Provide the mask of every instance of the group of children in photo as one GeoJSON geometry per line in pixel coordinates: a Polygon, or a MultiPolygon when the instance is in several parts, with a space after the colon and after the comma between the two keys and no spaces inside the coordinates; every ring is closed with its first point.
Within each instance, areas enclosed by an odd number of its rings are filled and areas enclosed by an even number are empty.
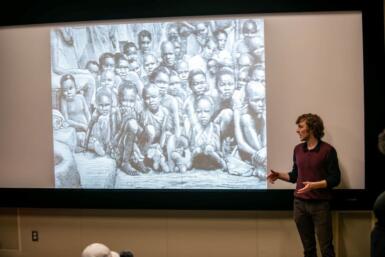
{"type": "MultiPolygon", "coordinates": [[[[56,41],[60,41],[59,48],[54,48],[52,73],[54,130],[66,127],[76,131],[76,142],[72,143],[74,154],[82,152],[92,152],[97,156],[108,157],[116,161],[116,166],[127,175],[137,175],[151,172],[168,173],[172,172],[185,173],[192,169],[219,170],[236,175],[266,177],[266,124],[265,83],[263,28],[259,20],[218,20],[216,21],[174,22],[165,24],[160,30],[159,24],[145,24],[136,35],[136,39],[132,41],[119,41],[111,32],[116,25],[99,25],[99,29],[104,29],[106,36],[95,34],[95,28],[86,28],[84,50],[87,54],[82,54],[74,65],[63,69],[59,59],[55,59],[56,53],[71,53],[68,49],[76,47],[76,39],[74,34],[68,33],[68,29],[56,29],[52,35],[56,41]],[[231,164],[234,160],[248,163],[252,169],[246,173],[237,173],[231,164]],[[98,53],[96,39],[105,39],[106,45],[110,45],[110,51],[98,53]],[[99,58],[84,61],[85,56],[91,57],[90,51],[99,58]]],[[[62,143],[69,143],[62,139],[62,143]]]]}

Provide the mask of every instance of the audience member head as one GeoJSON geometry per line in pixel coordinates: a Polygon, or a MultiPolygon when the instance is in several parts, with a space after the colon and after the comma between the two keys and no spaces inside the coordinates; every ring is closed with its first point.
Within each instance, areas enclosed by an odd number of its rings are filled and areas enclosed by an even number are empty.
{"type": "Polygon", "coordinates": [[[82,251],[81,257],[112,257],[110,249],[105,245],[100,243],[93,243],[89,245],[82,251]]]}
{"type": "Polygon", "coordinates": [[[109,252],[111,253],[111,257],[120,257],[120,254],[114,251],[109,252]]]}
{"type": "Polygon", "coordinates": [[[120,252],[120,257],[134,257],[134,255],[131,251],[125,250],[120,252]]]}
{"type": "Polygon", "coordinates": [[[373,209],[375,217],[377,218],[378,222],[378,224],[385,227],[385,191],[384,191],[376,198],[373,209]]]}

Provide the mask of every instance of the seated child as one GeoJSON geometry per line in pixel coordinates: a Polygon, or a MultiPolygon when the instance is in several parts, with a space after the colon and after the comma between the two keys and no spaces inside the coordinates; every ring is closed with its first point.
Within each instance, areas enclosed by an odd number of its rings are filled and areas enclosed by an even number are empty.
{"type": "Polygon", "coordinates": [[[89,126],[87,139],[88,143],[87,148],[93,151],[100,156],[104,156],[112,153],[112,141],[115,134],[116,128],[116,114],[113,112],[111,91],[104,89],[99,89],[96,95],[96,109],[89,126]]]}
{"type": "Polygon", "coordinates": [[[259,170],[265,170],[267,158],[266,157],[266,134],[265,129],[266,125],[265,114],[265,87],[260,83],[252,81],[246,85],[246,99],[248,106],[246,114],[242,112],[242,103],[235,104],[234,109],[234,123],[235,135],[241,159],[252,163],[255,168],[262,168],[259,170]]]}
{"type": "Polygon", "coordinates": [[[176,139],[175,145],[175,149],[173,151],[171,155],[171,158],[173,162],[173,171],[183,173],[190,169],[191,169],[191,152],[189,148],[189,144],[188,139],[184,136],[180,136],[180,137],[176,139]]]}
{"type": "Polygon", "coordinates": [[[69,74],[63,75],[60,81],[61,88],[60,107],[62,113],[65,119],[69,126],[75,128],[77,136],[77,146],[83,147],[87,129],[88,129],[88,124],[90,120],[90,113],[85,99],[82,95],[77,93],[77,90],[75,80],[73,76],[69,74]]]}
{"type": "Polygon", "coordinates": [[[225,171],[227,171],[227,165],[225,161],[222,157],[220,150],[220,127],[212,121],[212,117],[214,112],[214,104],[212,99],[208,96],[203,96],[197,100],[195,105],[197,120],[198,122],[193,126],[191,136],[191,145],[193,162],[192,166],[195,168],[208,169],[214,169],[221,168],[225,171]]]}
{"type": "Polygon", "coordinates": [[[179,137],[181,132],[180,127],[179,112],[178,103],[176,99],[172,96],[168,94],[168,90],[170,81],[170,73],[169,69],[163,66],[160,66],[154,70],[152,74],[149,79],[150,79],[151,83],[155,84],[159,88],[159,92],[161,105],[167,109],[169,113],[170,119],[172,122],[172,131],[176,137],[179,137]]]}
{"type": "Polygon", "coordinates": [[[143,129],[140,141],[142,149],[146,154],[148,159],[153,162],[151,166],[157,171],[160,167],[165,172],[169,172],[169,168],[162,151],[165,146],[166,146],[168,137],[170,134],[171,126],[168,110],[159,103],[161,98],[158,86],[150,84],[143,89],[144,106],[145,106],[140,118],[140,124],[143,129]]]}
{"type": "Polygon", "coordinates": [[[117,106],[117,90],[116,79],[115,81],[116,76],[114,72],[109,70],[106,70],[101,73],[100,79],[98,87],[96,91],[97,92],[103,89],[104,90],[110,91],[112,99],[112,105],[115,109],[117,106]]]}
{"type": "Polygon", "coordinates": [[[142,111],[142,104],[139,98],[136,86],[132,83],[128,81],[124,81],[119,87],[118,94],[119,109],[120,109],[118,121],[118,131],[115,137],[114,142],[117,152],[117,165],[120,166],[121,170],[130,175],[138,175],[136,168],[137,169],[142,172],[148,171],[143,164],[144,157],[141,153],[136,141],[138,135],[141,128],[138,126],[139,115],[142,111]]]}
{"type": "Polygon", "coordinates": [[[189,74],[188,80],[192,93],[186,100],[183,107],[183,110],[187,117],[185,124],[185,129],[188,135],[191,133],[190,130],[194,125],[197,121],[195,110],[194,106],[195,106],[197,100],[204,96],[208,93],[209,89],[206,78],[206,74],[201,70],[192,70],[189,74]]]}

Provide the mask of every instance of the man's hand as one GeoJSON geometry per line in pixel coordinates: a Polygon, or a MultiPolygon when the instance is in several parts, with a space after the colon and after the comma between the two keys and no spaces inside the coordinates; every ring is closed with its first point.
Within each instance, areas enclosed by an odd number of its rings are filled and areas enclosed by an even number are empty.
{"type": "Polygon", "coordinates": [[[298,194],[301,194],[312,190],[313,188],[314,190],[313,183],[311,182],[303,182],[304,186],[304,187],[298,190],[297,191],[298,194]]]}
{"type": "Polygon", "coordinates": [[[305,186],[297,191],[298,194],[301,194],[312,190],[321,188],[325,188],[327,187],[327,183],[326,180],[323,180],[319,181],[312,182],[306,181],[301,183],[305,186]]]}
{"type": "Polygon", "coordinates": [[[270,170],[269,174],[267,176],[267,180],[270,182],[268,183],[274,184],[274,183],[279,177],[279,173],[273,170],[270,170]]]}

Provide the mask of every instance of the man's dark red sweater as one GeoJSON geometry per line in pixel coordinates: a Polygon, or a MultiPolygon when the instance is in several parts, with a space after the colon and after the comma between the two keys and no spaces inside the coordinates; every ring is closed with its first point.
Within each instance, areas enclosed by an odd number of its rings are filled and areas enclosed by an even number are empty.
{"type": "Polygon", "coordinates": [[[289,172],[290,182],[296,183],[296,190],[294,193],[294,197],[306,200],[331,200],[331,189],[340,183],[340,172],[336,150],[329,144],[320,140],[314,149],[308,151],[307,143],[301,143],[294,148],[293,164],[293,168],[291,172],[289,172]],[[303,182],[313,182],[320,181],[325,179],[327,183],[327,188],[316,189],[300,194],[296,191],[304,186],[303,182]]]}

